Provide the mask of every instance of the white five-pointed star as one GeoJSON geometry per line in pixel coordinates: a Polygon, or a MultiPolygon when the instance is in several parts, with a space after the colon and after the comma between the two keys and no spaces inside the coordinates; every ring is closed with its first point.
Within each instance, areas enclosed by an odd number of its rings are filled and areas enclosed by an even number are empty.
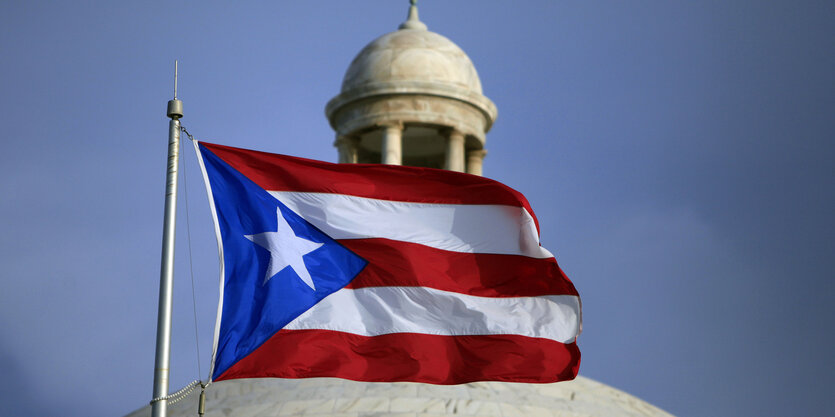
{"type": "Polygon", "coordinates": [[[248,239],[269,251],[271,256],[270,261],[263,284],[267,283],[270,279],[288,265],[295,271],[305,284],[315,291],[314,283],[306,266],[303,261],[303,256],[321,247],[323,243],[314,242],[297,236],[291,228],[281,213],[280,208],[277,208],[277,231],[244,236],[248,239]]]}

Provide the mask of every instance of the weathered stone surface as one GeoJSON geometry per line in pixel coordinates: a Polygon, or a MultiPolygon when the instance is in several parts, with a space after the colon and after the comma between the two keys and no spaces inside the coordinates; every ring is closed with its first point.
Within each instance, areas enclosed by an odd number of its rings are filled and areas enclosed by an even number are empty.
{"type": "Polygon", "coordinates": [[[350,65],[343,80],[342,91],[346,92],[375,83],[412,81],[437,83],[482,94],[482,87],[475,68],[467,55],[458,46],[442,35],[426,30],[407,29],[389,33],[378,38],[362,49],[350,65]]]}
{"type": "MultiPolygon", "coordinates": [[[[579,377],[575,380],[551,384],[533,384],[486,382],[449,386],[409,383],[366,383],[330,378],[319,378],[295,380],[277,379],[249,379],[225,381],[213,384],[207,390],[206,417],[237,416],[307,416],[328,417],[347,416],[356,417],[391,416],[428,417],[432,416],[549,417],[669,417],[669,414],[631,395],[586,378],[579,377]]],[[[168,408],[170,417],[192,416],[196,414],[199,392],[195,391],[188,397],[168,408]]],[[[150,406],[131,413],[128,417],[150,416],[150,406]]]]}
{"type": "Polygon", "coordinates": [[[491,121],[486,118],[483,113],[476,108],[461,101],[420,94],[410,94],[408,95],[383,95],[357,100],[347,104],[332,116],[332,123],[339,127],[336,132],[346,135],[371,127],[397,122],[439,126],[440,127],[454,127],[468,135],[478,139],[482,147],[485,141],[485,134],[491,121]]]}

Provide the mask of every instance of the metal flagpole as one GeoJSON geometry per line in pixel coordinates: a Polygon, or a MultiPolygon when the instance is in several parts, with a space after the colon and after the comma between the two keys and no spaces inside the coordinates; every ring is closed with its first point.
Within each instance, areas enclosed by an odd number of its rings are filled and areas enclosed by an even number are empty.
{"type": "Polygon", "coordinates": [[[180,124],[179,120],[183,115],[183,106],[182,101],[177,99],[177,61],[175,61],[174,98],[168,101],[167,116],[171,119],[169,123],[169,135],[163,234],[160,279],[157,331],[156,339],[155,362],[152,408],[152,417],[165,417],[167,413],[167,398],[169,386],[169,377],[173,290],[173,277],[176,212],[177,196],[177,178],[180,135],[180,124]]]}

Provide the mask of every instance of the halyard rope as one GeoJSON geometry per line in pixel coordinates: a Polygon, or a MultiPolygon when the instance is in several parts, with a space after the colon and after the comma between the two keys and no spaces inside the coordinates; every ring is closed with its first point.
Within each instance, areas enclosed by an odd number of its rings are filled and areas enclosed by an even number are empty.
{"type": "MultiPolygon", "coordinates": [[[[199,340],[196,295],[193,268],[193,263],[192,248],[190,232],[190,216],[187,179],[186,166],[186,158],[180,153],[183,164],[183,175],[186,218],[187,235],[189,258],[188,256],[191,280],[194,321],[196,354],[198,370],[198,378],[202,373],[202,369],[200,357],[199,340]]],[[[193,136],[180,124],[180,129],[193,141],[193,136]]]]}

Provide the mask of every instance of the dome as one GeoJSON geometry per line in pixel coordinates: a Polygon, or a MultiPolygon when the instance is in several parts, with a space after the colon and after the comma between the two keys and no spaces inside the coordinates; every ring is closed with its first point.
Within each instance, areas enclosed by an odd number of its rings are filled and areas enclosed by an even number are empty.
{"type": "MultiPolygon", "coordinates": [[[[576,380],[547,384],[480,382],[460,385],[444,386],[415,383],[369,383],[330,378],[316,378],[295,380],[266,378],[221,381],[206,388],[206,417],[237,416],[307,416],[330,417],[396,416],[423,417],[455,416],[604,417],[616,416],[629,417],[670,417],[671,415],[635,397],[590,379],[577,376],[576,380]]],[[[180,401],[169,406],[170,417],[196,415],[199,389],[180,401]]],[[[150,405],[127,415],[133,417],[150,416],[150,405]]]]}
{"type": "Polygon", "coordinates": [[[350,64],[343,79],[340,93],[326,105],[326,114],[333,128],[341,135],[349,135],[378,126],[395,123],[413,123],[454,128],[476,139],[479,143],[473,146],[478,149],[483,147],[485,133],[489,130],[497,116],[496,106],[482,94],[482,85],[473,63],[464,51],[446,37],[428,30],[425,24],[418,20],[416,5],[411,6],[408,19],[396,31],[380,36],[363,48],[350,64]]]}
{"type": "Polygon", "coordinates": [[[400,29],[377,38],[360,51],[349,67],[344,77],[341,92],[347,93],[355,89],[366,89],[388,85],[409,86],[421,90],[430,90],[437,89],[441,91],[452,90],[464,95],[470,92],[481,94],[482,88],[477,72],[470,59],[458,46],[442,35],[423,29],[400,29]]]}

